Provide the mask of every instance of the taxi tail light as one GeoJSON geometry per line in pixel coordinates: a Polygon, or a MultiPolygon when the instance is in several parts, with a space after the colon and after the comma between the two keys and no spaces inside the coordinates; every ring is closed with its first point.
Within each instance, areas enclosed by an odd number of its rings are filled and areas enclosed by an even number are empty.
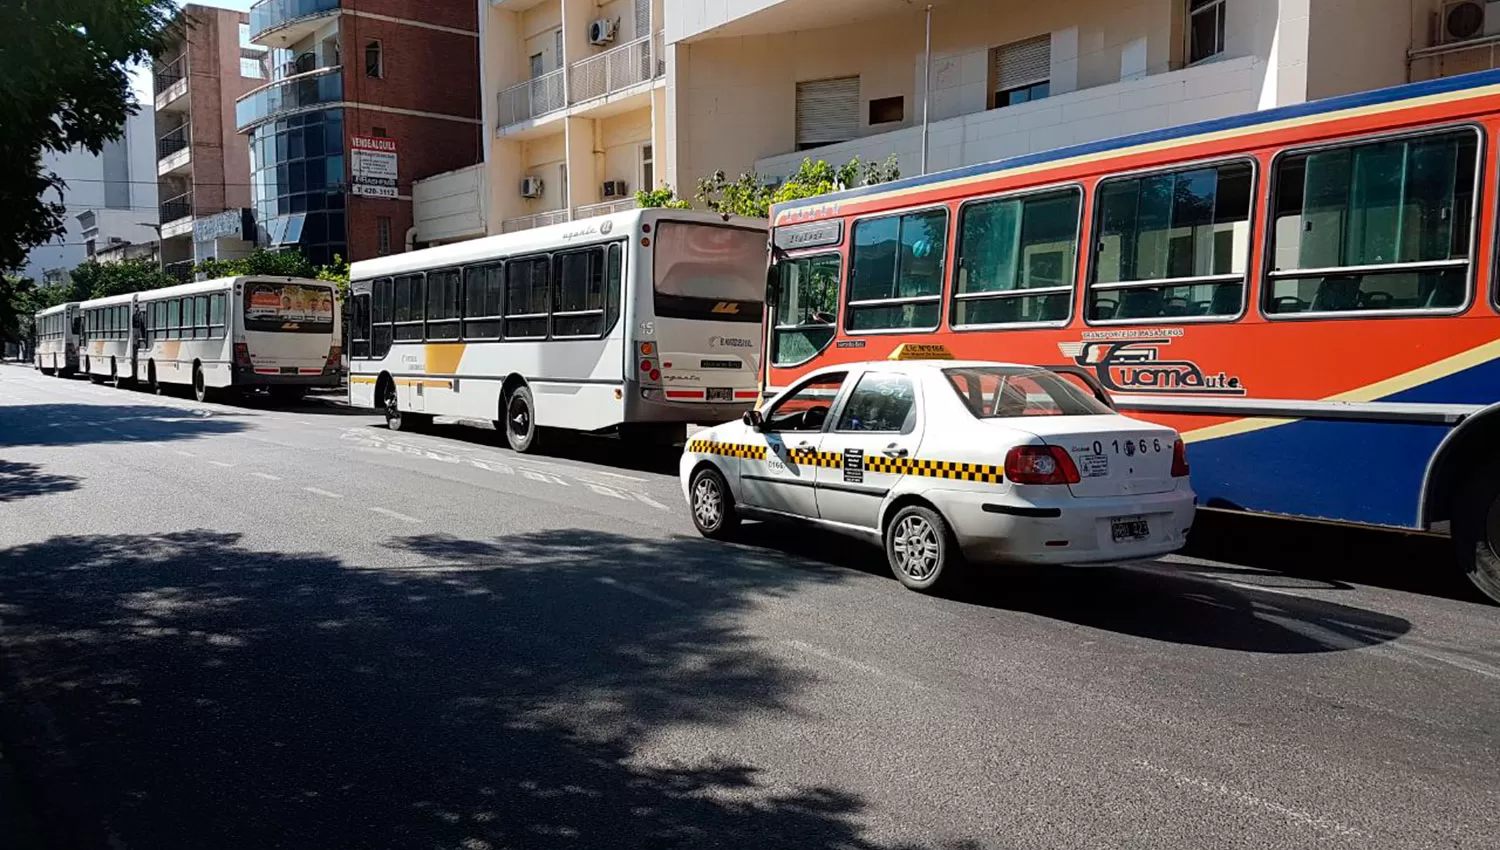
{"type": "Polygon", "coordinates": [[[1078,469],[1064,448],[1057,446],[1019,446],[1011,449],[1007,454],[1004,466],[1004,474],[1011,482],[1022,484],[1071,484],[1080,482],[1078,469]]]}
{"type": "Polygon", "coordinates": [[[1171,477],[1189,477],[1190,469],[1186,456],[1185,445],[1181,439],[1177,439],[1174,444],[1171,468],[1171,477]]]}
{"type": "Polygon", "coordinates": [[[233,348],[235,365],[242,367],[251,367],[252,363],[246,343],[236,343],[233,348]]]}

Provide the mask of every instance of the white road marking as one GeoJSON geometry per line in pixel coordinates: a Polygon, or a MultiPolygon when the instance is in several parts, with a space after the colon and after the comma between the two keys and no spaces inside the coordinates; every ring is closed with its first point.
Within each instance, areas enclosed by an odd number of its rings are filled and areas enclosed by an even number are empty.
{"type": "Polygon", "coordinates": [[[650,506],[663,510],[671,510],[668,506],[657,501],[641,493],[633,493],[634,497],[639,501],[650,506]]]}
{"type": "Polygon", "coordinates": [[[271,481],[278,481],[283,480],[279,477],[271,474],[259,472],[251,472],[249,475],[271,481]]]}
{"type": "Polygon", "coordinates": [[[180,456],[192,458],[198,456],[193,453],[180,450],[177,450],[173,452],[180,456]]]}
{"type": "Polygon", "coordinates": [[[220,467],[225,468],[233,468],[235,464],[228,463],[220,461],[212,460],[208,460],[207,463],[220,467]]]}
{"type": "Polygon", "coordinates": [[[343,498],[342,494],[335,493],[315,487],[304,487],[303,489],[308,492],[330,498],[339,499],[343,498]]]}
{"type": "Polygon", "coordinates": [[[691,606],[684,602],[666,597],[646,589],[622,583],[610,577],[600,577],[596,579],[601,583],[663,605],[677,609],[686,609],[691,606]]]}
{"type": "Polygon", "coordinates": [[[899,682],[920,690],[927,690],[927,685],[915,679],[880,668],[857,660],[844,657],[806,642],[788,639],[780,641],[783,645],[799,652],[827,660],[884,679],[899,682]]]}
{"type": "Polygon", "coordinates": [[[1231,788],[1220,782],[1191,776],[1178,771],[1157,766],[1145,760],[1135,762],[1138,768],[1166,778],[1180,786],[1190,786],[1218,795],[1249,808],[1257,809],[1275,814],[1300,825],[1346,837],[1363,837],[1363,833],[1359,830],[1323,816],[1301,811],[1231,788]]]}
{"type": "Polygon", "coordinates": [[[370,511],[402,521],[410,523],[419,523],[423,521],[420,519],[381,507],[368,507],[370,511]]]}

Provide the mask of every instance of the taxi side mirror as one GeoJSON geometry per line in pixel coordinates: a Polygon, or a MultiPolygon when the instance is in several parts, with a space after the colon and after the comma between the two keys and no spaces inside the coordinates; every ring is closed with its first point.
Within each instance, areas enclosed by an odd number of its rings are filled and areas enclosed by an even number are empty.
{"type": "Polygon", "coordinates": [[[763,416],[759,410],[751,410],[744,413],[742,417],[742,422],[756,432],[760,432],[763,425],[763,416]]]}

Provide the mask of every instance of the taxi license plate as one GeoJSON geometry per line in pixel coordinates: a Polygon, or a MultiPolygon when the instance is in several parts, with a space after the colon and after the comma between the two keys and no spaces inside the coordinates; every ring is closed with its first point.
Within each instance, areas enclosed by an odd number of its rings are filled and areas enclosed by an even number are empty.
{"type": "Polygon", "coordinates": [[[708,388],[706,391],[706,399],[709,401],[733,401],[733,392],[732,388],[708,388]]]}
{"type": "Polygon", "coordinates": [[[1134,517],[1115,517],[1110,520],[1112,538],[1114,542],[1120,542],[1139,541],[1148,539],[1150,535],[1148,521],[1143,517],[1136,516],[1134,517]]]}

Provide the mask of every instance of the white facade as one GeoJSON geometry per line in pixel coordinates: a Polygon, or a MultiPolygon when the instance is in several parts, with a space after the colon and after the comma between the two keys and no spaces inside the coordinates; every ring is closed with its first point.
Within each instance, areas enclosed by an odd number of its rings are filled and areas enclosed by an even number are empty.
{"type": "MultiPolygon", "coordinates": [[[[62,193],[66,231],[56,239],[32,249],[20,274],[41,281],[47,272],[68,271],[88,259],[87,242],[79,215],[91,211],[101,212],[96,243],[102,246],[111,235],[136,242],[155,237],[154,227],[157,223],[157,193],[154,121],[151,111],[141,111],[127,118],[121,137],[106,144],[97,156],[80,147],[62,154],[44,154],[42,171],[56,173],[65,183],[62,193]]],[[[56,194],[48,192],[45,199],[56,200],[56,194]]]]}

